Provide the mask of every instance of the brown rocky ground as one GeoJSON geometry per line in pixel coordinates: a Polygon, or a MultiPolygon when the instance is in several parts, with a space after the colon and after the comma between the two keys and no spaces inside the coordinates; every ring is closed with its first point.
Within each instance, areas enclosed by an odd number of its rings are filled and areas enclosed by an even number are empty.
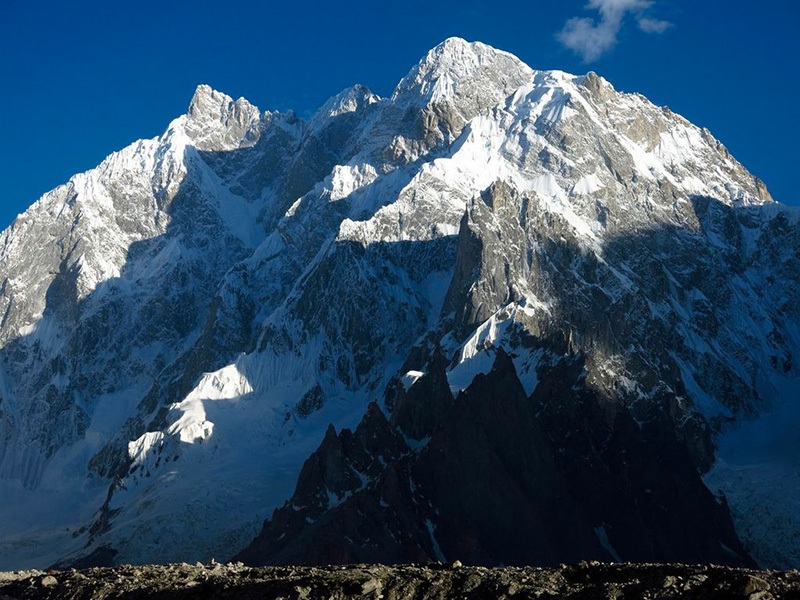
{"type": "Polygon", "coordinates": [[[213,561],[207,565],[126,566],[63,571],[24,571],[0,574],[0,600],[19,599],[87,599],[123,598],[188,599],[211,598],[311,600],[320,599],[469,599],[499,598],[584,599],[678,599],[736,598],[755,600],[800,598],[800,571],[760,571],[712,566],[583,563],[555,568],[492,568],[437,564],[388,566],[376,565],[356,565],[345,567],[246,567],[240,563],[224,565],[213,561]]]}

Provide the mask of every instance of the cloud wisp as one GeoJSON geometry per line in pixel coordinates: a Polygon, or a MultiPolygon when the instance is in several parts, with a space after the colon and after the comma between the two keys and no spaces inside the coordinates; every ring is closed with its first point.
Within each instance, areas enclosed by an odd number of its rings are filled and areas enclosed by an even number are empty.
{"type": "Polygon", "coordinates": [[[590,0],[586,6],[587,9],[598,10],[599,20],[588,17],[571,17],[556,37],[565,47],[580,55],[586,63],[594,62],[617,45],[619,33],[627,15],[632,14],[636,20],[640,30],[646,33],[659,34],[667,30],[672,24],[666,21],[646,16],[646,12],[654,4],[653,0],[590,0]]]}

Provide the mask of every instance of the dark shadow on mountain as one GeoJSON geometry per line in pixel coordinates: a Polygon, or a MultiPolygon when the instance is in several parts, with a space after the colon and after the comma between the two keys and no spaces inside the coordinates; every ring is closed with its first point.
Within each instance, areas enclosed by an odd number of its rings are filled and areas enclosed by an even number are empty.
{"type": "Polygon", "coordinates": [[[398,563],[459,560],[470,565],[551,565],[587,559],[610,561],[752,564],[736,535],[726,507],[705,488],[689,456],[667,421],[651,421],[640,427],[623,405],[604,398],[582,384],[583,355],[565,359],[546,372],[535,395],[527,399],[509,358],[500,348],[491,373],[477,376],[471,386],[455,398],[450,395],[443,358],[435,358],[430,370],[406,392],[401,390],[390,422],[374,402],[355,431],[328,429],[324,441],[303,466],[293,497],[272,515],[255,541],[237,557],[249,564],[301,564],[398,563]],[[418,438],[412,425],[420,426],[427,436],[418,438]]]}

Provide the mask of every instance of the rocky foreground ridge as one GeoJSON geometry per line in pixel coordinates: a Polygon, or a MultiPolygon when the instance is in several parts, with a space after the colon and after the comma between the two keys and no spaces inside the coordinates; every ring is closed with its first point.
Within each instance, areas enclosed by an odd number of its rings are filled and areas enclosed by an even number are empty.
{"type": "Polygon", "coordinates": [[[521,598],[612,598],[616,599],[731,598],[757,600],[800,598],[800,571],[762,571],[716,566],[692,566],[673,564],[610,564],[587,562],[550,568],[523,567],[492,568],[463,566],[458,562],[448,565],[437,563],[425,565],[357,565],[334,567],[247,567],[240,563],[221,564],[212,561],[206,564],[178,564],[162,566],[129,566],[63,571],[25,571],[0,574],[0,600],[67,598],[79,600],[154,598],[165,599],[216,598],[281,598],[296,600],[364,598],[368,599],[521,598]]]}

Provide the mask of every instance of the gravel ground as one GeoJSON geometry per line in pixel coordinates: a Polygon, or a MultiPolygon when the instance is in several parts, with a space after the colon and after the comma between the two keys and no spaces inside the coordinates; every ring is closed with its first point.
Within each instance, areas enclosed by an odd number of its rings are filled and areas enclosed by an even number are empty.
{"type": "Polygon", "coordinates": [[[213,598],[310,600],[367,599],[484,599],[488,598],[647,599],[737,598],[755,600],[800,598],[800,571],[758,571],[711,566],[582,563],[554,568],[491,568],[441,564],[385,566],[379,565],[361,565],[321,567],[246,567],[240,563],[222,564],[212,561],[207,564],[179,564],[159,566],[128,566],[62,571],[23,571],[0,574],[0,600],[66,598],[73,599],[138,598],[175,599],[213,598]]]}

